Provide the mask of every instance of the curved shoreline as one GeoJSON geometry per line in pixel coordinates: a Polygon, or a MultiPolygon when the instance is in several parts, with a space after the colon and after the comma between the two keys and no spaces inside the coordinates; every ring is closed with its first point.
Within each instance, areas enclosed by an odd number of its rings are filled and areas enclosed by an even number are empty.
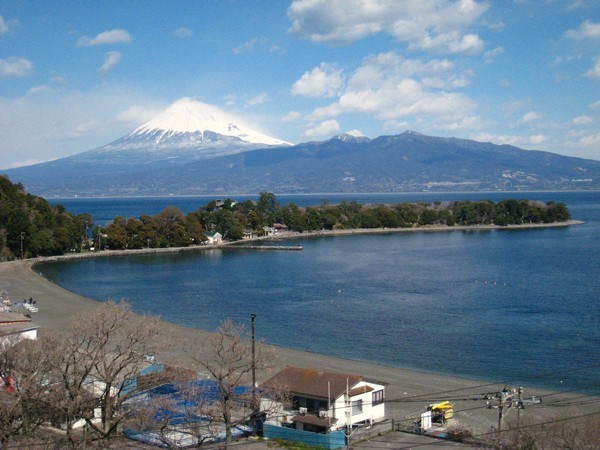
{"type": "MultiPolygon", "coordinates": [[[[259,375],[259,381],[273,374],[273,371],[289,365],[362,375],[388,383],[386,398],[391,401],[386,407],[388,417],[400,420],[407,415],[420,411],[435,400],[444,400],[444,392],[452,391],[452,396],[461,395],[468,397],[481,393],[503,389],[504,383],[494,383],[414,370],[328,356],[321,354],[268,345],[276,355],[275,369],[259,375]],[[422,401],[401,401],[425,395],[422,401]]],[[[35,263],[51,260],[85,258],[103,256],[120,256],[187,251],[199,251],[223,248],[235,243],[225,243],[221,245],[194,247],[101,252],[84,254],[71,254],[63,256],[0,263],[0,292],[7,291],[14,302],[33,297],[38,302],[39,312],[34,314],[34,323],[41,327],[41,339],[45,329],[65,329],[72,314],[97,306],[98,302],[60,287],[35,272],[35,263]]],[[[287,233],[273,237],[264,237],[256,240],[299,238],[364,234],[377,234],[398,232],[480,230],[537,228],[547,226],[566,226],[578,224],[583,222],[571,221],[559,224],[542,224],[535,226],[501,227],[489,226],[467,227],[428,227],[396,229],[341,230],[329,232],[305,233],[287,233]]],[[[172,360],[189,364],[189,348],[200,348],[210,332],[181,326],[171,323],[164,323],[174,344],[168,354],[158,356],[165,361],[172,360]]],[[[497,411],[485,409],[485,402],[456,401],[457,419],[476,432],[485,432],[497,422],[497,411]]],[[[536,417],[549,417],[560,412],[551,408],[536,411],[536,417]]],[[[526,387],[526,395],[544,396],[548,391],[526,387]]],[[[251,242],[247,240],[236,243],[251,242]]],[[[568,393],[560,396],[568,397],[568,393]]]]}
{"type": "Polygon", "coordinates": [[[182,247],[148,248],[125,250],[105,250],[97,252],[75,253],[55,256],[32,258],[25,261],[32,261],[32,266],[40,262],[74,259],[81,259],[97,257],[121,256],[184,252],[191,251],[202,251],[239,245],[264,240],[301,239],[327,236],[328,237],[374,234],[383,234],[431,232],[478,231],[524,230],[546,228],[565,227],[579,225],[586,222],[575,220],[550,223],[535,223],[503,226],[493,225],[459,225],[451,226],[441,225],[399,228],[367,228],[311,231],[302,233],[288,231],[272,236],[264,236],[219,244],[182,247]]]}

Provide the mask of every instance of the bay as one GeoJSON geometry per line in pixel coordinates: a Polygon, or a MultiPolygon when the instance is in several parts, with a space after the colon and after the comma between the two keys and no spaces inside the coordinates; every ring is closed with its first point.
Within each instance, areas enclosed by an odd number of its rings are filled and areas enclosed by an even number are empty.
{"type": "MultiPolygon", "coordinates": [[[[38,267],[42,274],[61,286],[99,301],[127,299],[136,311],[160,315],[164,320],[213,331],[224,318],[248,324],[252,313],[257,313],[256,334],[269,343],[347,358],[440,373],[542,387],[573,389],[596,388],[600,362],[600,192],[545,193],[389,194],[278,196],[280,203],[294,202],[300,206],[345,200],[364,203],[525,198],[566,202],[574,219],[586,221],[581,226],[524,230],[487,230],[328,237],[302,239],[302,252],[253,252],[219,249],[195,253],[115,257],[45,264],[38,267]]],[[[106,221],[116,215],[131,217],[158,212],[172,204],[189,213],[215,197],[169,197],[134,199],[56,199],[72,212],[87,212],[106,221]]],[[[231,197],[240,201],[251,197],[231,197]]]]}

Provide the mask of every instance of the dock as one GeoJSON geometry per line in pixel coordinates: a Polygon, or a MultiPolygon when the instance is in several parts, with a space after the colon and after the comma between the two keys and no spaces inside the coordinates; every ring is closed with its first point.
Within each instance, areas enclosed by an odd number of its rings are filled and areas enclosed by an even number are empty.
{"type": "Polygon", "coordinates": [[[255,245],[234,245],[226,247],[230,249],[261,250],[271,250],[290,251],[294,251],[303,250],[303,246],[299,245],[293,245],[289,246],[281,245],[275,246],[267,245],[263,246],[255,245]]]}

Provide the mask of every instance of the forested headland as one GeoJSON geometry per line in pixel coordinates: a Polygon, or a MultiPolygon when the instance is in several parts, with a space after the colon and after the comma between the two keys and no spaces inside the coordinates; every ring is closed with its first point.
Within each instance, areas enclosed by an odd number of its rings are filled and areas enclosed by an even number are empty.
{"type": "Polygon", "coordinates": [[[90,214],[73,215],[60,205],[53,206],[43,198],[28,194],[21,184],[12,184],[6,177],[0,177],[0,260],[6,260],[27,257],[58,255],[85,250],[116,250],[150,248],[185,247],[204,244],[207,233],[219,232],[226,241],[240,240],[249,235],[260,236],[265,234],[265,228],[278,224],[285,229],[299,233],[332,230],[411,228],[433,226],[444,227],[490,225],[502,226],[564,222],[572,218],[565,203],[510,199],[497,202],[487,201],[455,201],[365,205],[346,201],[333,205],[326,202],[316,206],[300,207],[293,203],[279,204],[275,193],[261,192],[256,201],[214,200],[192,212],[186,214],[172,205],[155,216],[142,215],[138,218],[116,216],[107,226],[96,226],[90,214]]]}
{"type": "Polygon", "coordinates": [[[70,213],[61,205],[52,205],[46,200],[40,197],[29,194],[20,183],[13,184],[8,178],[0,175],[0,261],[38,256],[60,255],[72,251],[80,251],[86,244],[86,235],[93,223],[92,217],[88,214],[75,215],[70,213]]]}

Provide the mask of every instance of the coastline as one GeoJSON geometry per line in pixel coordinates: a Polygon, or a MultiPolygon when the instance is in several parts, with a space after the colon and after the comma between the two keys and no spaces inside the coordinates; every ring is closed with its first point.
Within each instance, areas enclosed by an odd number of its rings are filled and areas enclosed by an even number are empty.
{"type": "Polygon", "coordinates": [[[148,248],[125,250],[104,250],[97,252],[74,253],[56,256],[43,257],[28,259],[34,265],[39,262],[100,257],[108,257],[149,254],[172,253],[192,251],[200,251],[242,245],[253,242],[262,241],[288,239],[300,239],[329,236],[333,237],[372,234],[389,234],[402,233],[472,231],[490,231],[521,230],[573,226],[586,223],[575,219],[562,222],[546,223],[535,223],[503,226],[493,225],[472,225],[468,226],[460,225],[449,226],[443,225],[433,225],[405,228],[366,228],[310,231],[301,233],[289,231],[272,236],[264,236],[219,244],[182,247],[148,248]]]}
{"type": "MultiPolygon", "coordinates": [[[[257,374],[259,382],[270,376],[276,371],[287,365],[360,375],[388,383],[386,394],[386,415],[398,421],[422,411],[430,403],[445,400],[446,396],[472,398],[485,393],[500,390],[505,386],[503,382],[489,382],[387,366],[268,345],[274,352],[276,359],[274,368],[268,372],[257,374]]],[[[33,316],[33,322],[41,327],[40,336],[43,340],[44,329],[64,329],[70,316],[79,311],[96,307],[97,302],[74,293],[52,283],[35,272],[35,263],[49,260],[139,254],[202,250],[226,247],[235,243],[227,243],[222,245],[179,248],[135,250],[78,254],[0,263],[0,291],[8,291],[9,297],[15,302],[32,297],[36,299],[40,311],[33,316]]],[[[167,354],[157,356],[163,361],[192,366],[189,357],[189,348],[201,348],[203,341],[211,334],[207,331],[183,327],[172,323],[164,323],[173,346],[167,354]]],[[[476,433],[484,433],[497,424],[498,410],[485,408],[485,401],[464,400],[455,402],[457,420],[476,433]]],[[[478,226],[474,227],[428,227],[404,229],[346,230],[329,232],[285,234],[274,237],[279,239],[397,232],[505,229],[509,227],[478,226]]],[[[564,412],[566,408],[547,408],[531,409],[531,418],[537,422],[564,412]]],[[[552,401],[569,397],[569,394],[558,394],[525,386],[525,397],[551,395],[552,401]]],[[[535,228],[542,226],[566,226],[582,223],[575,221],[558,224],[541,224],[535,228]]],[[[440,372],[443,372],[443,357],[440,361],[440,372]]],[[[529,225],[509,228],[531,228],[529,225]]],[[[272,239],[273,237],[265,237],[258,240],[272,239]]]]}

